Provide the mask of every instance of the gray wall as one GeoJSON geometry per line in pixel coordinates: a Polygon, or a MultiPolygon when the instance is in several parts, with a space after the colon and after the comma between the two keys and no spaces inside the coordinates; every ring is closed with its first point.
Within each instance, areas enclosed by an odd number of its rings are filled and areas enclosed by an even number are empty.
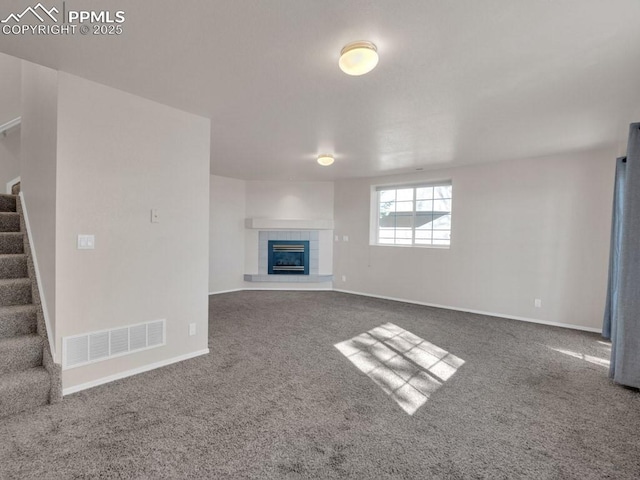
{"type": "Polygon", "coordinates": [[[217,176],[211,176],[210,191],[210,246],[209,291],[213,293],[243,288],[244,284],[243,280],[245,261],[245,237],[246,181],[217,176]]]}
{"type": "Polygon", "coordinates": [[[58,75],[56,71],[27,62],[22,62],[22,101],[21,150],[21,189],[24,196],[30,223],[32,236],[31,240],[35,248],[43,291],[41,293],[45,301],[53,339],[57,333],[56,317],[56,229],[57,201],[56,178],[58,95],[58,75]]]}
{"type": "Polygon", "coordinates": [[[57,338],[166,318],[167,338],[166,346],[63,371],[63,387],[68,388],[201,352],[208,347],[209,165],[209,120],[61,72],[59,76],[57,235],[57,338]],[[77,234],[96,234],[96,250],[76,250],[77,234]],[[158,209],[161,223],[150,223],[150,209],[158,209]],[[196,323],[197,335],[189,336],[189,323],[196,323]]]}
{"type": "MultiPolygon", "coordinates": [[[[21,116],[22,109],[21,100],[21,60],[4,54],[0,53],[0,126],[21,116]]],[[[0,193],[5,193],[6,184],[20,175],[20,127],[9,130],[6,137],[0,134],[0,193]]]]}
{"type": "Polygon", "coordinates": [[[596,329],[600,328],[606,289],[615,148],[576,154],[488,164],[404,176],[341,181],[336,183],[335,208],[336,235],[349,235],[350,242],[336,242],[334,256],[334,288],[439,305],[596,329]],[[369,246],[370,199],[371,185],[435,180],[452,179],[454,195],[453,204],[452,244],[450,249],[380,246],[369,246]],[[534,298],[542,299],[542,308],[534,307],[534,298]],[[347,282],[340,280],[346,274],[347,282]]]}
{"type": "Polygon", "coordinates": [[[8,193],[6,187],[9,182],[20,176],[20,163],[21,131],[20,127],[15,127],[8,131],[6,136],[0,134],[0,193],[8,193]]]}

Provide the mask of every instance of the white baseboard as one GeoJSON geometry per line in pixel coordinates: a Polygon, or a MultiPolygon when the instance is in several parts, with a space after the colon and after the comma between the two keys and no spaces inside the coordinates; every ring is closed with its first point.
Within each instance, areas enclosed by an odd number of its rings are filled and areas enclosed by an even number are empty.
{"type": "MultiPolygon", "coordinates": [[[[304,291],[333,291],[347,294],[356,295],[425,306],[451,310],[483,315],[551,326],[591,332],[600,333],[600,329],[596,328],[541,320],[498,313],[456,307],[385,296],[333,288],[317,289],[245,288],[214,292],[209,293],[213,295],[248,290],[256,291],[261,290],[304,291]]],[[[210,353],[209,348],[157,362],[85,383],[63,389],[63,396],[75,393],[101,385],[149,371],[210,353]]]]}
{"type": "Polygon", "coordinates": [[[602,329],[596,328],[541,320],[518,316],[508,315],[499,313],[468,309],[451,306],[422,302],[400,298],[377,295],[353,291],[338,289],[333,290],[337,292],[349,294],[369,297],[400,302],[451,310],[502,318],[558,327],[590,332],[600,333],[602,329]]]}
{"type": "Polygon", "coordinates": [[[69,395],[75,393],[101,385],[132,376],[169,365],[193,358],[203,355],[209,354],[209,348],[197,351],[175,357],[122,372],[95,380],[63,389],[63,396],[69,395]]]}
{"type": "Polygon", "coordinates": [[[309,291],[307,292],[318,291],[333,291],[332,287],[320,288],[303,288],[281,287],[249,287],[242,290],[249,291],[297,291],[302,292],[309,291]]]}
{"type": "Polygon", "coordinates": [[[369,297],[400,302],[451,310],[514,320],[551,326],[577,330],[597,333],[601,333],[601,329],[597,328],[535,319],[526,317],[516,316],[493,312],[470,309],[432,303],[422,302],[401,298],[377,295],[354,291],[332,288],[308,289],[282,288],[240,288],[232,290],[215,292],[211,292],[210,295],[242,291],[259,291],[263,290],[276,291],[332,291],[349,294],[369,297]]]}
{"type": "Polygon", "coordinates": [[[231,293],[245,290],[242,288],[235,288],[237,289],[232,289],[219,291],[209,292],[209,295],[216,295],[220,294],[231,293]]]}

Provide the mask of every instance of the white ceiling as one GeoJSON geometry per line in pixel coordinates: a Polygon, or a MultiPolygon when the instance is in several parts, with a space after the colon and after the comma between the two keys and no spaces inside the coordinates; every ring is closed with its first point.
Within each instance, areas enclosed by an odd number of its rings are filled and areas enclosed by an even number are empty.
{"type": "MultiPolygon", "coordinates": [[[[323,180],[404,172],[427,168],[539,156],[604,147],[617,147],[640,108],[640,1],[636,0],[369,0],[166,0],[98,2],[67,0],[66,9],[106,8],[126,11],[125,33],[119,37],[73,37],[1,36],[0,51],[211,118],[211,173],[246,179],[323,180]],[[377,44],[381,60],[376,70],[362,77],[348,77],[336,66],[342,45],[363,38],[377,44]],[[315,155],[335,152],[336,164],[326,169],[315,164],[315,155]]],[[[3,0],[0,12],[2,16],[35,2],[3,0]]],[[[52,0],[44,4],[61,7],[61,0],[52,0]]]]}

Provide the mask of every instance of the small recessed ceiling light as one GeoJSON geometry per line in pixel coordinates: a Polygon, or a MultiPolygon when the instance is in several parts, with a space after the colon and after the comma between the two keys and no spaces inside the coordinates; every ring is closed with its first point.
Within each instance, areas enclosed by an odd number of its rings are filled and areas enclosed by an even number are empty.
{"type": "Polygon", "coordinates": [[[329,166],[333,164],[334,162],[334,157],[330,155],[324,154],[318,156],[317,161],[320,165],[325,166],[329,166]]]}
{"type": "Polygon", "coordinates": [[[340,55],[339,66],[343,72],[349,75],[356,76],[362,75],[367,73],[374,69],[378,63],[379,59],[376,46],[372,43],[367,41],[358,41],[346,45],[342,50],[340,55]]]}

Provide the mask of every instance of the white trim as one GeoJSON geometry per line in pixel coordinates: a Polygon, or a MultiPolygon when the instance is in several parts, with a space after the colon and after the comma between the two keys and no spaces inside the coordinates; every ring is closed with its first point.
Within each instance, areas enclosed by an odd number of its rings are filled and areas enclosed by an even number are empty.
{"type": "Polygon", "coordinates": [[[429,186],[446,185],[453,184],[453,176],[449,176],[439,179],[438,178],[432,179],[426,179],[422,181],[409,180],[404,182],[394,182],[376,183],[370,184],[374,191],[379,188],[408,188],[418,186],[429,186]]]}
{"type": "Polygon", "coordinates": [[[240,288],[222,291],[210,292],[209,295],[215,295],[245,291],[297,291],[301,292],[308,291],[334,291],[334,289],[330,287],[322,288],[292,288],[288,287],[284,288],[272,287],[249,287],[245,288],[240,288]]]}
{"type": "Polygon", "coordinates": [[[200,356],[209,354],[209,348],[197,351],[175,357],[150,364],[91,381],[63,389],[63,396],[69,395],[78,392],[118,380],[159,368],[200,356]]]}
{"type": "Polygon", "coordinates": [[[31,231],[27,208],[22,190],[19,194],[20,199],[30,247],[36,277],[36,281],[39,293],[43,315],[47,332],[47,336],[51,353],[55,363],[59,363],[56,353],[56,345],[53,338],[49,314],[47,306],[45,293],[42,285],[35,247],[33,243],[32,231],[31,231]]]}
{"type": "Polygon", "coordinates": [[[216,295],[220,294],[231,293],[245,290],[242,288],[237,288],[235,289],[225,290],[221,291],[209,292],[209,295],[216,295]]]}
{"type": "Polygon", "coordinates": [[[299,288],[281,287],[283,288],[275,287],[250,287],[242,289],[248,291],[297,291],[301,292],[308,291],[333,291],[333,287],[321,288],[299,288]]]}
{"type": "Polygon", "coordinates": [[[21,124],[21,117],[18,117],[2,125],[0,125],[0,134],[4,134],[9,130],[21,124]]]}
{"type": "Polygon", "coordinates": [[[6,192],[7,194],[11,194],[12,192],[12,187],[16,184],[20,182],[20,176],[19,176],[14,179],[7,182],[6,187],[6,192]]]}
{"type": "Polygon", "coordinates": [[[374,185],[376,191],[404,189],[407,188],[424,188],[440,186],[448,186],[452,185],[452,179],[447,179],[449,180],[435,181],[416,182],[408,183],[392,184],[374,185]]]}
{"type": "Polygon", "coordinates": [[[331,219],[316,219],[312,220],[284,219],[254,218],[248,218],[244,220],[246,229],[279,230],[334,230],[334,221],[331,219]]]}
{"type": "Polygon", "coordinates": [[[518,316],[508,315],[499,313],[476,310],[437,304],[422,302],[411,300],[398,298],[365,293],[339,289],[333,289],[337,292],[368,297],[419,305],[457,311],[502,318],[527,322],[557,327],[572,329],[590,332],[600,333],[602,329],[591,327],[587,327],[578,325],[547,321],[518,316]]]}
{"type": "MultiPolygon", "coordinates": [[[[416,238],[417,226],[416,220],[418,212],[418,205],[417,190],[420,188],[436,188],[442,186],[448,186],[453,188],[453,182],[450,180],[445,182],[409,184],[408,185],[374,186],[371,187],[370,218],[370,227],[369,242],[370,246],[429,248],[448,249],[451,247],[451,224],[448,230],[450,235],[449,244],[435,244],[436,239],[431,238],[431,243],[427,244],[416,243],[416,238]],[[395,191],[394,199],[397,201],[397,191],[400,189],[410,189],[412,190],[412,199],[413,209],[412,211],[411,244],[401,244],[395,243],[397,239],[394,233],[394,243],[382,243],[380,237],[380,219],[381,193],[385,191],[395,191]]],[[[453,198],[453,190],[451,190],[451,194],[449,198],[441,199],[450,201],[452,206],[453,198]]],[[[437,200],[434,193],[432,201],[432,205],[437,200]]],[[[452,218],[453,212],[450,208],[448,215],[452,218]]],[[[432,237],[435,230],[432,224],[431,229],[432,237]]],[[[442,233],[448,229],[441,229],[442,233]]]]}

